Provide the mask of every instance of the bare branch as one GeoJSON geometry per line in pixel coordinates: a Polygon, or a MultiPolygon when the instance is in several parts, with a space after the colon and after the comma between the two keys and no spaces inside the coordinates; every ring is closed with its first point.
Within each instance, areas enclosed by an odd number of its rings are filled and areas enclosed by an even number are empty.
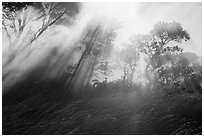
{"type": "Polygon", "coordinates": [[[57,17],[49,24],[42,28],[35,38],[32,40],[31,39],[31,43],[39,37],[48,27],[52,25],[59,19],[68,11],[66,10],[57,17]]]}

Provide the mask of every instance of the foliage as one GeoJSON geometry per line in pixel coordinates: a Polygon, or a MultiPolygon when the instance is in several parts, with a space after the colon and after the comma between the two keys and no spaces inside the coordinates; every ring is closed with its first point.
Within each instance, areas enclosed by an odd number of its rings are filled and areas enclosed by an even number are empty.
{"type": "MultiPolygon", "coordinates": [[[[17,96],[7,96],[7,99],[11,97],[18,102],[13,102],[7,101],[7,104],[3,103],[3,120],[2,132],[4,135],[11,134],[68,134],[72,135],[83,134],[93,134],[97,135],[106,134],[125,134],[156,135],[160,134],[165,135],[181,135],[186,134],[190,135],[201,134],[202,128],[202,114],[201,116],[202,108],[202,100],[200,95],[196,94],[174,94],[168,95],[167,89],[162,91],[163,92],[146,93],[138,95],[138,88],[134,91],[129,93],[119,88],[113,86],[114,83],[107,83],[106,87],[102,90],[92,87],[86,87],[88,88],[83,90],[84,95],[79,95],[78,97],[67,99],[67,95],[61,91],[60,84],[58,87],[56,83],[49,82],[52,86],[44,88],[49,91],[47,91],[42,94],[41,92],[45,86],[45,83],[39,83],[34,86],[29,86],[25,87],[26,83],[23,81],[24,92],[33,90],[33,94],[28,95],[20,94],[17,96]]],[[[154,89],[158,91],[162,89],[154,89]]],[[[5,95],[2,99],[6,99],[5,95]]]]}
{"type": "Polygon", "coordinates": [[[8,37],[10,42],[9,45],[9,49],[24,47],[22,48],[24,49],[34,41],[49,27],[58,21],[67,11],[67,10],[62,3],[34,3],[36,2],[30,3],[15,3],[5,2],[7,3],[3,3],[3,9],[2,14],[3,12],[2,21],[2,27],[3,29],[6,33],[8,37]],[[21,45],[26,45],[24,46],[21,45]]]}
{"type": "Polygon", "coordinates": [[[128,84],[132,85],[133,81],[133,76],[135,72],[137,66],[137,62],[140,58],[139,57],[140,52],[139,51],[138,40],[140,36],[138,35],[136,36],[131,39],[130,39],[128,43],[124,43],[122,44],[123,48],[119,53],[120,54],[119,58],[123,65],[122,64],[124,74],[123,79],[123,80],[127,80],[128,82],[128,84]],[[137,40],[134,40],[135,39],[137,40]]]}
{"type": "Polygon", "coordinates": [[[161,59],[160,56],[162,55],[174,53],[180,53],[184,50],[176,45],[170,46],[167,45],[167,44],[174,41],[177,42],[182,42],[182,39],[187,40],[191,39],[190,38],[189,34],[184,30],[180,24],[175,22],[171,23],[165,23],[159,22],[159,23],[155,25],[149,36],[148,35],[140,36],[139,41],[139,47],[140,47],[142,52],[143,52],[150,56],[149,57],[150,61],[149,62],[151,66],[155,69],[160,67],[163,64],[160,64],[161,59]]]}
{"type": "Polygon", "coordinates": [[[2,5],[3,9],[9,9],[9,11],[13,11],[20,10],[23,8],[27,7],[28,6],[40,7],[41,5],[41,3],[39,2],[2,2],[2,5]]]}
{"type": "Polygon", "coordinates": [[[171,41],[181,42],[182,39],[186,40],[190,40],[190,37],[186,30],[183,30],[183,28],[180,23],[175,22],[171,23],[160,22],[155,25],[153,30],[151,31],[151,35],[156,39],[161,46],[165,45],[171,41]]]}
{"type": "MultiPolygon", "coordinates": [[[[163,84],[164,83],[170,85],[174,85],[178,88],[182,86],[183,87],[184,87],[192,92],[201,92],[202,74],[202,68],[198,61],[197,62],[195,58],[193,61],[191,56],[197,56],[193,54],[189,54],[189,52],[186,56],[185,53],[181,53],[183,54],[173,55],[172,54],[171,60],[171,64],[170,64],[167,66],[163,66],[158,70],[159,74],[158,72],[159,77],[163,84]]],[[[180,90],[182,91],[181,88],[180,90]]]]}
{"type": "MultiPolygon", "coordinates": [[[[202,134],[202,65],[197,55],[190,53],[186,53],[177,45],[184,40],[190,40],[190,36],[178,22],[169,23],[159,22],[150,33],[149,35],[135,35],[131,37],[127,43],[124,43],[124,48],[115,55],[115,60],[110,59],[114,45],[114,41],[117,36],[117,30],[120,23],[115,20],[105,24],[105,22],[89,23],[85,28],[79,39],[74,45],[80,45],[75,49],[80,52],[79,59],[75,62],[69,65],[69,60],[74,53],[72,52],[68,56],[63,54],[55,58],[58,54],[57,48],[50,51],[45,59],[39,63],[39,65],[26,72],[26,76],[16,82],[12,83],[7,92],[3,94],[2,123],[2,130],[3,134],[174,134],[202,134]],[[133,78],[141,54],[145,53],[148,57],[145,71],[145,75],[150,84],[134,83],[133,78]],[[124,71],[124,78],[113,81],[108,81],[107,76],[115,70],[109,65],[116,60],[123,64],[117,68],[124,71]],[[53,71],[60,72],[58,77],[48,75],[53,71]],[[97,79],[97,73],[102,73],[106,79],[97,79]],[[58,62],[63,60],[62,65],[58,66],[58,62]]],[[[52,25],[59,23],[61,19],[68,18],[69,13],[65,3],[15,3],[3,2],[3,31],[6,32],[10,41],[10,50],[15,46],[23,50],[39,37],[42,33],[52,25]],[[41,23],[39,28],[32,32],[29,38],[25,29],[33,26],[28,24],[37,21],[41,23]],[[28,39],[27,43],[19,40],[25,40],[23,34],[28,39]]],[[[11,71],[9,69],[3,77],[7,77],[11,71]]]]}
{"type": "MultiPolygon", "coordinates": [[[[100,23],[93,24],[91,23],[87,25],[82,36],[80,43],[82,45],[83,49],[82,53],[71,78],[68,85],[74,85],[78,80],[78,83],[82,84],[82,86],[86,85],[90,82],[93,77],[97,77],[98,73],[102,73],[104,75],[108,74],[108,67],[107,69],[108,63],[108,59],[110,55],[113,48],[113,42],[116,37],[116,29],[112,26],[103,24],[99,22],[100,23]],[[86,79],[82,81],[80,81],[81,78],[78,77],[86,77],[86,79]],[[105,30],[103,27],[105,26],[105,30]]],[[[80,86],[78,85],[78,87],[82,87],[80,86]]],[[[116,24],[117,26],[117,21],[116,24]]]]}

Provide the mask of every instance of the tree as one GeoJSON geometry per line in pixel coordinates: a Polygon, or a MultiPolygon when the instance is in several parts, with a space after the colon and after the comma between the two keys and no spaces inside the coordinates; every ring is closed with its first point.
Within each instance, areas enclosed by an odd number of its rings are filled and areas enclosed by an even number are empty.
{"type": "Polygon", "coordinates": [[[131,87],[133,82],[133,77],[137,66],[137,62],[139,59],[139,51],[137,43],[134,43],[130,41],[130,43],[126,44],[124,44],[124,49],[119,53],[121,54],[120,58],[124,65],[123,64],[123,69],[124,75],[123,80],[127,80],[131,87]]]}
{"type": "MultiPolygon", "coordinates": [[[[73,14],[69,4],[71,4],[74,8],[73,3],[54,3],[44,2],[30,3],[10,2],[2,3],[3,7],[2,16],[2,21],[3,35],[7,37],[10,42],[5,44],[6,49],[4,53],[3,64],[3,77],[6,78],[15,71],[15,70],[12,64],[19,64],[16,66],[22,66],[18,63],[25,63],[33,54],[34,49],[35,51],[35,46],[38,46],[38,38],[43,38],[42,34],[46,35],[45,31],[52,32],[48,30],[50,30],[63,20],[69,20],[73,14]],[[12,69],[7,68],[13,68],[12,69]]],[[[54,64],[60,65],[57,67],[53,67],[51,72],[55,71],[63,66],[63,68],[66,64],[67,57],[66,60],[64,59],[63,60],[65,63],[59,62],[54,64]]],[[[65,57],[65,52],[60,55],[58,60],[65,57]]],[[[51,64],[49,59],[47,64],[51,64]]],[[[52,51],[56,50],[54,47],[52,51]]],[[[47,53],[50,54],[52,53],[47,53]]]]}
{"type": "Polygon", "coordinates": [[[152,36],[156,39],[159,45],[159,46],[163,46],[170,42],[171,41],[181,42],[183,38],[186,41],[190,39],[190,37],[186,30],[183,30],[183,28],[180,23],[175,22],[171,23],[160,22],[158,23],[154,26],[154,29],[150,32],[152,36]]]}
{"type": "Polygon", "coordinates": [[[89,24],[82,34],[82,36],[81,45],[83,50],[79,60],[77,63],[76,68],[72,75],[70,80],[68,80],[66,84],[65,91],[70,90],[76,90],[75,86],[77,89],[86,85],[91,81],[91,79],[95,73],[94,72],[99,70],[98,66],[102,65],[104,63],[106,64],[111,51],[113,45],[113,41],[116,36],[115,28],[113,26],[109,25],[105,25],[110,23],[108,22],[102,22],[94,24],[89,24]]]}
{"type": "Polygon", "coordinates": [[[5,2],[1,5],[3,5],[3,9],[2,24],[3,29],[6,33],[9,39],[9,49],[12,50],[12,48],[18,48],[22,47],[22,51],[26,48],[34,41],[49,27],[58,21],[62,16],[66,14],[68,10],[63,3],[46,3],[48,2],[38,3],[34,2],[28,3],[9,2],[5,2]]]}
{"type": "Polygon", "coordinates": [[[159,22],[159,23],[155,25],[153,30],[149,33],[151,33],[151,37],[152,39],[150,43],[149,48],[151,48],[152,55],[151,60],[153,68],[158,68],[163,64],[159,64],[159,57],[167,53],[174,53],[178,52],[178,53],[182,52],[182,48],[180,48],[176,45],[171,46],[168,46],[168,43],[172,42],[176,42],[181,43],[183,39],[186,41],[190,39],[190,37],[186,30],[183,30],[182,26],[178,23],[175,22],[171,23],[159,22]]]}
{"type": "Polygon", "coordinates": [[[201,93],[202,73],[202,67],[198,60],[198,56],[192,53],[182,53],[175,55],[171,55],[172,57],[171,64],[168,65],[160,67],[158,71],[159,79],[162,83],[166,85],[170,85],[180,90],[181,91],[183,90],[189,92],[197,92],[201,93]]]}
{"type": "Polygon", "coordinates": [[[186,30],[184,30],[180,23],[175,22],[171,23],[160,22],[155,25],[153,30],[150,33],[150,35],[145,35],[140,38],[140,50],[149,56],[148,64],[146,68],[146,75],[149,80],[153,82],[158,80],[157,74],[159,74],[158,69],[164,65],[167,65],[171,59],[171,54],[178,54],[183,52],[183,49],[178,46],[177,43],[181,43],[183,39],[184,40],[186,41],[190,39],[190,37],[186,30]],[[153,73],[153,77],[151,74],[148,73],[153,73]],[[171,45],[169,44],[171,41],[171,45]],[[173,42],[173,47],[172,45],[173,42]]]}

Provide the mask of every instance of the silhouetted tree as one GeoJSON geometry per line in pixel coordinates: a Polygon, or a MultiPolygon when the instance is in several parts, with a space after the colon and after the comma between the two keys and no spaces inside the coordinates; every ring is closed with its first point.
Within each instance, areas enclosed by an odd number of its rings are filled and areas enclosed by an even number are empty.
{"type": "Polygon", "coordinates": [[[166,85],[166,84],[171,85],[178,89],[178,90],[183,91],[181,90],[192,92],[197,92],[201,93],[202,74],[202,67],[198,60],[198,57],[197,55],[196,55],[192,53],[182,53],[180,54],[175,55],[171,55],[172,57],[171,64],[165,65],[159,68],[158,72],[159,79],[162,83],[166,85]],[[197,56],[197,58],[195,58],[196,56],[197,56]]]}
{"type": "Polygon", "coordinates": [[[3,29],[6,33],[10,41],[9,47],[11,50],[11,48],[16,46],[18,48],[23,46],[23,49],[29,45],[34,41],[49,27],[58,21],[69,9],[66,8],[63,3],[54,3],[42,2],[44,3],[28,2],[24,3],[20,2],[4,2],[6,3],[2,3],[3,7],[2,25],[3,29]]]}
{"type": "Polygon", "coordinates": [[[97,23],[99,24],[89,24],[83,35],[82,43],[81,43],[84,50],[76,66],[76,68],[70,80],[68,81],[67,82],[65,90],[70,90],[75,85],[77,85],[77,88],[83,87],[83,86],[87,85],[88,82],[90,82],[92,75],[93,77],[93,72],[98,70],[99,68],[95,66],[101,66],[104,62],[105,59],[105,64],[107,64],[107,60],[111,52],[113,45],[113,41],[116,36],[115,29],[114,27],[110,26],[104,28],[105,24],[101,23],[97,23]]]}
{"type": "Polygon", "coordinates": [[[183,52],[183,49],[176,45],[178,44],[175,43],[181,43],[183,39],[184,40],[186,41],[190,39],[190,37],[186,30],[184,30],[180,23],[175,22],[171,23],[160,22],[155,25],[153,30],[150,33],[150,35],[141,36],[140,41],[140,45],[141,51],[148,55],[149,57],[148,64],[146,70],[146,75],[150,80],[151,81],[158,80],[157,73],[158,73],[158,69],[164,65],[169,63],[171,56],[169,55],[174,54],[178,54],[183,52]],[[167,44],[171,42],[175,42],[173,43],[174,45],[172,46],[167,44]],[[155,75],[152,75],[148,73],[155,73],[155,75]]]}

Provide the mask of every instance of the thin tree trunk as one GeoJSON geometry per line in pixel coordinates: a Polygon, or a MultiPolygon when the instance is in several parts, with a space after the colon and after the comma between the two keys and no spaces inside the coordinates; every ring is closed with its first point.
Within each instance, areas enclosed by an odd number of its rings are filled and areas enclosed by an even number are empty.
{"type": "Polygon", "coordinates": [[[98,29],[96,28],[92,36],[90,41],[86,46],[86,48],[84,52],[83,52],[81,57],[72,76],[68,83],[65,85],[65,90],[71,90],[75,80],[77,79],[76,74],[79,73],[80,73],[80,69],[82,66],[84,62],[87,55],[88,55],[88,51],[89,53],[92,49],[93,45],[93,41],[98,31],[98,29]]]}
{"type": "Polygon", "coordinates": [[[89,72],[87,76],[87,79],[84,84],[85,85],[87,86],[90,81],[94,71],[94,67],[95,67],[97,61],[97,57],[94,57],[94,61],[93,62],[90,66],[91,66],[91,70],[90,68],[89,72]]]}

